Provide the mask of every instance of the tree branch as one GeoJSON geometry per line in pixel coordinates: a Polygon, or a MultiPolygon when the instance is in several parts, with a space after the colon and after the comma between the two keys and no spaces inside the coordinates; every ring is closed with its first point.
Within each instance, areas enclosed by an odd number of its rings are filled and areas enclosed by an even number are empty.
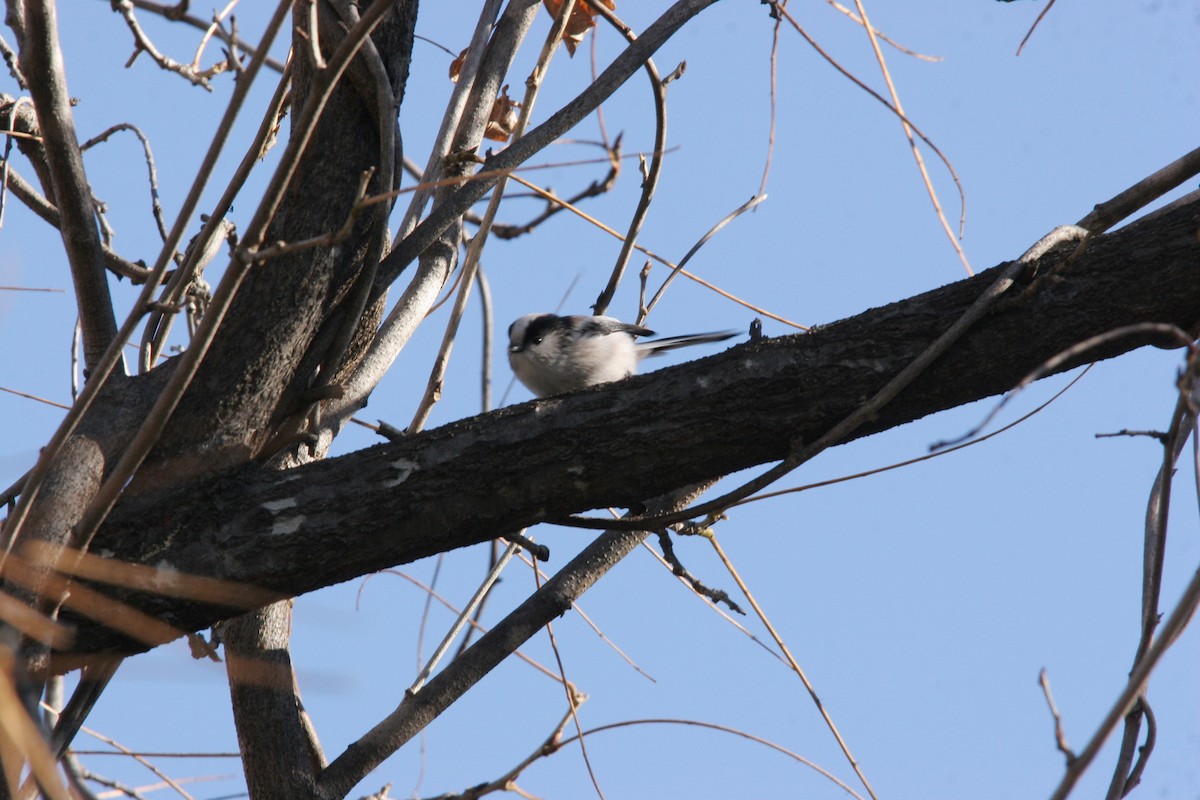
{"type": "Polygon", "coordinates": [[[56,16],[53,4],[47,0],[30,0],[27,4],[25,37],[20,56],[20,67],[27,80],[38,116],[56,205],[61,217],[61,233],[73,276],[83,333],[85,362],[90,368],[96,364],[116,335],[117,329],[104,267],[104,255],[95,219],[90,187],[86,177],[74,125],[58,39],[56,16]]]}
{"type": "MultiPolygon", "coordinates": [[[[901,370],[968,307],[996,275],[989,272],[831,325],[812,333],[749,343],[716,356],[603,387],[499,410],[378,447],[280,473],[253,465],[207,480],[125,499],[100,531],[93,547],[120,559],[233,580],[294,595],[587,509],[611,506],[639,507],[641,498],[786,456],[794,442],[813,441],[901,370]],[[505,479],[519,461],[522,474],[505,479]]],[[[1166,322],[1192,331],[1199,315],[1200,201],[1092,240],[1083,256],[1048,275],[1043,274],[988,316],[854,436],[863,436],[1006,390],[1045,360],[1078,341],[1117,327],[1143,322],[1166,322]]],[[[184,630],[195,630],[233,614],[233,610],[119,591],[120,598],[184,630]]],[[[84,620],[73,620],[80,628],[70,656],[107,651],[136,652],[147,648],[84,620]]],[[[1107,358],[1160,340],[1146,334],[1113,342],[1087,359],[1107,358]]],[[[1060,371],[1081,364],[1082,358],[1060,364],[1060,371]]],[[[1041,263],[1057,263],[1061,250],[1041,263]]]]}

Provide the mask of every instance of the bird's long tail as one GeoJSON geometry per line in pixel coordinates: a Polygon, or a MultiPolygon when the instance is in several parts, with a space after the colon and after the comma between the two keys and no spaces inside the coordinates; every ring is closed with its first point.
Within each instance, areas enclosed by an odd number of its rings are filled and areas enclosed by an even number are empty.
{"type": "Polygon", "coordinates": [[[722,341],[737,335],[737,331],[723,331],[717,332],[672,336],[650,341],[638,342],[636,346],[641,356],[645,357],[654,355],[685,346],[722,341]]]}

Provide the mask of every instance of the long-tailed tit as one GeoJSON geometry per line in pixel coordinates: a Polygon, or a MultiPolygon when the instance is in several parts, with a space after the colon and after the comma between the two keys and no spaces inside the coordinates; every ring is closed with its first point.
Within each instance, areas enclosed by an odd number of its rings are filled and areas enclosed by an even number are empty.
{"type": "Polygon", "coordinates": [[[636,372],[639,362],[645,357],[688,345],[721,341],[737,335],[731,331],[675,336],[644,342],[635,342],[633,337],[655,335],[653,331],[606,316],[559,316],[547,313],[525,315],[513,322],[509,329],[509,362],[518,379],[538,397],[573,391],[593,385],[622,379],[636,372]]]}

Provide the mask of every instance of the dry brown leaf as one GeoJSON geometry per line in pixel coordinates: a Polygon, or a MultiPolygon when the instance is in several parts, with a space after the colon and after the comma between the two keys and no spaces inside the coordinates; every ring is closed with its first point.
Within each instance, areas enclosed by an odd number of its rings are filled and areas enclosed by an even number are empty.
{"type": "MultiPolygon", "coordinates": [[[[593,18],[598,14],[592,5],[598,2],[610,10],[615,9],[615,3],[611,0],[577,0],[572,10],[562,37],[562,41],[571,57],[588,31],[597,25],[593,18]]],[[[543,5],[552,16],[557,16],[563,0],[543,0],[543,5]]]]}
{"type": "Polygon", "coordinates": [[[522,106],[519,102],[512,100],[509,96],[507,83],[502,89],[499,97],[495,101],[484,134],[485,138],[496,141],[508,141],[515,128],[519,116],[517,110],[522,106]]]}
{"type": "Polygon", "coordinates": [[[451,81],[457,83],[467,53],[469,48],[464,48],[456,58],[451,63],[449,70],[449,77],[451,81]]]}

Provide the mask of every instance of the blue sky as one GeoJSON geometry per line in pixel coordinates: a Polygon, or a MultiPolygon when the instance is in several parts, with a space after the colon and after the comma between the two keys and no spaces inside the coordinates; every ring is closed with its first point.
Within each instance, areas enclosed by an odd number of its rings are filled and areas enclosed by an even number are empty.
{"type": "MultiPolygon", "coordinates": [[[[1169,421],[1180,354],[1153,350],[1100,364],[1048,409],[985,444],[901,470],[737,508],[716,530],[722,544],[806,671],[881,798],[1048,797],[1064,769],[1037,677],[1047,669],[1072,747],[1082,748],[1122,687],[1137,642],[1142,520],[1160,449],[1150,439],[1095,439],[1101,431],[1163,428],[1169,421]]],[[[907,113],[953,162],[968,197],[963,250],[978,271],[1017,256],[1038,238],[1193,148],[1200,118],[1200,5],[1193,1],[1057,3],[1018,58],[1015,48],[1045,4],[917,0],[866,7],[875,26],[909,48],[942,58],[933,64],[884,49],[907,113]]],[[[780,37],[777,141],[766,201],[706,244],[688,268],[732,293],[806,325],[825,323],[959,279],[965,274],[931,209],[898,122],[785,28],[780,37]]],[[[694,719],[740,728],[810,758],[853,785],[853,777],[799,683],[773,658],[688,593],[643,551],[630,557],[581,601],[585,612],[656,681],[640,677],[574,614],[554,626],[568,676],[590,698],[579,714],[585,728],[644,717],[694,719]]],[[[770,19],[759,3],[727,1],[705,11],[655,57],[664,74],[686,59],[687,73],[668,87],[670,157],[641,241],[677,260],[708,228],[758,191],[768,135],[770,19]]],[[[386,572],[304,597],[297,602],[294,649],[304,698],[331,757],[395,706],[451,616],[435,605],[421,642],[422,591],[386,572]]],[[[230,89],[221,79],[212,95],[160,72],[143,56],[127,71],[130,37],[107,3],[64,3],[60,22],[81,139],[121,120],[142,125],[155,149],[167,214],[176,210],[230,89]]],[[[441,794],[493,779],[540,745],[564,710],[562,689],[526,665],[510,659],[362,785],[363,793],[393,782],[392,796],[441,794]]],[[[674,725],[608,731],[588,739],[588,754],[607,797],[847,796],[824,779],[769,749],[717,733],[674,725]]],[[[57,235],[10,200],[0,238],[0,285],[63,288],[67,293],[0,292],[0,385],[69,403],[70,284],[57,235]]],[[[177,642],[126,664],[88,723],[132,748],[196,752],[236,750],[221,665],[194,662],[177,642]]],[[[490,242],[483,261],[495,296],[497,337],[517,315],[559,307],[583,313],[606,279],[619,243],[565,213],[528,238],[490,242]]],[[[1196,632],[1188,630],[1149,685],[1160,741],[1136,797],[1200,796],[1196,632]]],[[[829,451],[783,482],[789,487],[910,459],[974,426],[993,405],[985,400],[829,451]]],[[[134,259],[157,253],[139,146],[119,136],[86,159],[98,195],[109,204],[118,250],[134,259]]],[[[424,325],[359,417],[408,425],[447,317],[445,308],[424,325]]],[[[401,122],[408,156],[423,164],[449,87],[444,52],[420,42],[401,122]]],[[[647,324],[665,334],[745,327],[755,314],[687,281],[677,281],[647,324]]],[[[826,4],[792,4],[791,13],[840,63],[878,91],[884,88],[864,31],[826,4]]],[[[0,393],[7,434],[0,448],[0,485],[26,470],[62,414],[58,409],[0,393]]],[[[1179,470],[1163,596],[1168,612],[1200,560],[1192,466],[1179,470]]],[[[431,427],[478,412],[480,314],[471,305],[431,427]]],[[[608,133],[624,132],[626,152],[651,149],[650,93],[638,75],[604,107],[608,133]]],[[[576,747],[530,767],[519,785],[539,797],[582,797],[593,791],[576,747]]],[[[586,48],[572,61],[559,54],[538,104],[537,122],[577,92],[589,74],[586,48]]],[[[485,551],[454,552],[441,560],[437,591],[461,604],[483,572],[485,551]]],[[[457,52],[470,32],[463,14],[428,2],[417,31],[457,52]]],[[[626,225],[639,191],[635,164],[629,161],[615,191],[586,209],[618,229],[626,225]]],[[[703,541],[679,541],[678,553],[703,581],[733,591],[734,583],[703,541]]],[[[528,569],[514,566],[487,606],[492,622],[532,590],[528,569]]],[[[1041,381],[1005,410],[997,424],[1009,422],[1047,399],[1074,375],[1041,381]]],[[[584,531],[539,528],[557,569],[587,540],[584,531]]],[[[529,175],[566,195],[597,177],[596,167],[576,167],[529,175]]],[[[196,35],[145,19],[159,47],[189,59],[196,35]]],[[[234,774],[236,761],[158,761],[171,776],[234,774]]],[[[134,786],[153,776],[119,758],[93,757],[88,766],[134,786]]],[[[1111,745],[1079,786],[1078,798],[1102,795],[1113,755],[1111,745]]],[[[926,150],[935,185],[952,223],[959,212],[953,183],[926,150]]],[[[616,9],[637,31],[666,4],[630,3],[616,9]]],[[[636,279],[621,290],[610,313],[632,318],[637,301],[636,279]]],[[[538,201],[512,200],[499,217],[519,222],[541,210],[538,201]]],[[[236,794],[237,778],[193,787],[198,799],[236,794]]],[[[244,36],[261,30],[263,9],[246,4],[237,17],[244,36]]],[[[335,444],[340,454],[375,442],[353,425],[335,444]]],[[[264,81],[238,131],[245,140],[271,87],[264,81]]],[[[545,161],[595,157],[593,148],[563,143],[545,161]]],[[[492,367],[498,397],[510,378],[500,350],[492,367]]],[[[555,660],[543,635],[526,652],[547,666],[555,660]]],[[[427,561],[401,570],[427,583],[439,567],[427,561]]],[[[510,83],[520,88],[534,56],[523,53],[510,83]]],[[[618,37],[602,31],[599,59],[612,58],[618,37]]],[[[113,284],[123,315],[134,295],[127,284],[113,284]]],[[[597,124],[589,119],[571,137],[597,139],[597,124]]],[[[253,211],[250,195],[234,209],[243,224],[253,211]]],[[[535,51],[549,23],[543,14],[529,49],[535,51]]],[[[530,399],[518,385],[508,402],[530,399]]],[[[767,321],[768,336],[790,332],[767,321]]]]}

